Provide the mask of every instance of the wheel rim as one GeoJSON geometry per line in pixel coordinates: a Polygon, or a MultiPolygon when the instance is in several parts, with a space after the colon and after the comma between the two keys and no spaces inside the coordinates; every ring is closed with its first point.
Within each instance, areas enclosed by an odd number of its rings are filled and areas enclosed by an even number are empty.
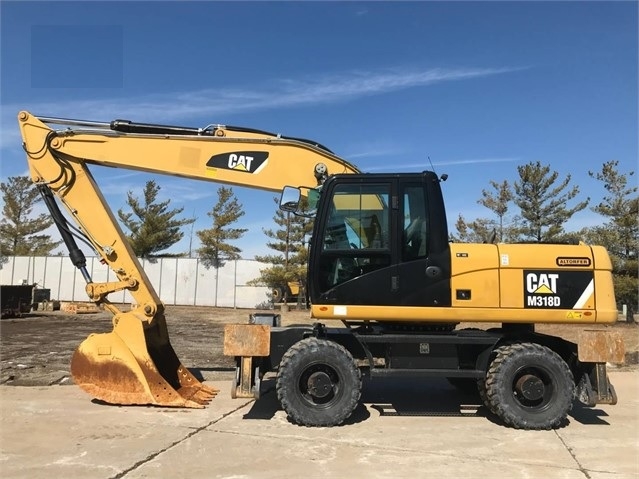
{"type": "Polygon", "coordinates": [[[526,367],[518,370],[513,379],[512,386],[512,396],[520,407],[534,411],[540,411],[546,409],[551,403],[556,391],[556,387],[551,374],[547,370],[537,367],[526,367]]]}
{"type": "Polygon", "coordinates": [[[299,392],[302,398],[308,405],[322,409],[331,407],[338,399],[341,393],[340,380],[338,372],[330,366],[325,364],[318,363],[308,366],[301,374],[298,383],[299,392]]]}

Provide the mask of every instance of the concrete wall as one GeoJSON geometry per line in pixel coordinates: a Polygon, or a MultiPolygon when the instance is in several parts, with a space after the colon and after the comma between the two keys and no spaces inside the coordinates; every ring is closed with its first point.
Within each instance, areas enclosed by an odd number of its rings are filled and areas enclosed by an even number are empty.
{"type": "MultiPolygon", "coordinates": [[[[197,258],[159,258],[154,262],[143,260],[142,265],[152,284],[163,302],[168,305],[195,305],[246,308],[253,308],[267,300],[268,287],[246,286],[247,282],[259,276],[259,271],[268,265],[251,260],[240,260],[227,262],[221,269],[207,268],[197,258]]],[[[51,289],[50,299],[64,301],[88,301],[84,288],[86,284],[81,274],[66,256],[50,256],[48,257],[9,257],[0,267],[0,283],[4,285],[37,284],[37,288],[51,289]]],[[[118,281],[115,275],[106,265],[101,264],[99,257],[87,257],[87,269],[94,282],[118,281]]],[[[113,302],[131,303],[135,301],[128,292],[123,291],[110,294],[109,299],[113,302]]]]}

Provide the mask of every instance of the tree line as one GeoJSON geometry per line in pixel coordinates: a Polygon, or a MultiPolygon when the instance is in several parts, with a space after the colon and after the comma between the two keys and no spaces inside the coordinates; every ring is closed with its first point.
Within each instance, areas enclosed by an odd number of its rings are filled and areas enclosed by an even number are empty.
{"type": "MultiPolygon", "coordinates": [[[[612,259],[616,297],[619,303],[628,305],[630,319],[638,301],[639,200],[638,189],[632,181],[635,171],[621,172],[617,160],[604,163],[599,171],[589,171],[589,176],[600,182],[605,192],[602,202],[590,207],[590,197],[579,201],[580,188],[571,184],[571,175],[562,178],[548,166],[536,161],[518,166],[515,182],[491,180],[477,202],[488,210],[487,217],[468,219],[459,214],[449,240],[457,242],[512,242],[567,243],[581,241],[606,247],[612,259]],[[567,232],[566,225],[573,215],[589,207],[602,218],[601,224],[567,232]]],[[[184,227],[194,224],[195,218],[182,218],[183,208],[170,209],[170,200],[158,201],[160,186],[151,179],[146,184],[139,198],[130,191],[126,194],[128,211],[119,209],[117,213],[133,251],[140,259],[168,255],[161,253],[184,238],[184,227]]],[[[28,176],[17,176],[0,185],[4,201],[3,218],[0,224],[0,253],[1,257],[51,254],[61,243],[43,232],[54,223],[47,213],[34,214],[34,208],[41,199],[28,176]]],[[[312,219],[280,211],[275,205],[274,228],[262,229],[268,239],[267,246],[274,253],[254,258],[272,266],[261,271],[261,276],[251,283],[276,288],[294,281],[305,287],[308,256],[307,240],[312,230],[312,219]]],[[[211,219],[211,227],[196,232],[201,244],[195,252],[206,267],[220,268],[227,261],[241,258],[241,249],[232,244],[248,231],[235,225],[245,213],[232,188],[222,186],[217,189],[217,201],[207,214],[211,219]]]]}
{"type": "MultiPolygon", "coordinates": [[[[184,236],[183,227],[193,224],[196,218],[181,218],[184,208],[169,209],[171,200],[159,201],[158,196],[161,188],[153,179],[146,182],[140,198],[131,191],[127,193],[127,204],[129,211],[119,209],[117,213],[120,223],[127,232],[126,237],[136,256],[146,259],[162,256],[186,256],[185,253],[171,255],[163,252],[180,241],[184,236]]],[[[0,189],[4,201],[3,218],[0,223],[0,256],[48,256],[63,242],[53,240],[51,235],[43,233],[53,225],[53,220],[48,213],[34,214],[34,209],[41,201],[40,194],[28,176],[15,176],[0,184],[0,189]]],[[[220,187],[217,192],[217,202],[207,214],[212,220],[212,228],[196,231],[202,246],[195,251],[207,267],[222,267],[225,261],[239,259],[241,250],[228,242],[239,238],[248,230],[231,226],[245,214],[231,188],[220,187]]]]}
{"type": "Polygon", "coordinates": [[[599,181],[606,193],[600,203],[590,206],[590,210],[601,216],[601,224],[583,228],[578,231],[566,231],[565,226],[574,214],[587,208],[590,204],[590,198],[580,201],[576,201],[581,189],[576,185],[570,186],[571,175],[561,179],[557,172],[539,162],[533,162],[517,167],[517,178],[512,184],[507,181],[490,181],[490,188],[482,190],[482,197],[477,201],[489,211],[489,216],[468,220],[460,214],[455,224],[456,233],[451,234],[451,241],[468,242],[527,242],[550,243],[574,243],[582,241],[588,244],[604,246],[609,252],[613,266],[613,276],[616,298],[619,304],[626,304],[628,308],[627,317],[631,318],[638,305],[639,198],[636,181],[632,182],[634,171],[625,172],[619,171],[619,161],[609,161],[604,163],[599,171],[588,171],[589,176],[599,181]]]}

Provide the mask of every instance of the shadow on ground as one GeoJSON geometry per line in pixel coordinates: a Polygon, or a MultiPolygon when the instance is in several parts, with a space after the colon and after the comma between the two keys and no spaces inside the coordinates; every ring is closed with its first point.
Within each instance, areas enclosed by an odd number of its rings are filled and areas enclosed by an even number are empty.
{"type": "MultiPolygon", "coordinates": [[[[371,414],[365,405],[378,412],[380,416],[439,416],[476,417],[485,415],[485,410],[477,394],[463,394],[443,379],[434,379],[417,383],[413,380],[402,378],[378,378],[374,380],[364,380],[360,403],[350,418],[346,421],[345,425],[358,423],[369,418],[371,414]]],[[[275,378],[269,378],[262,382],[260,399],[255,401],[249,411],[244,415],[244,419],[259,419],[264,420],[271,419],[281,408],[275,390],[275,378]]]]}

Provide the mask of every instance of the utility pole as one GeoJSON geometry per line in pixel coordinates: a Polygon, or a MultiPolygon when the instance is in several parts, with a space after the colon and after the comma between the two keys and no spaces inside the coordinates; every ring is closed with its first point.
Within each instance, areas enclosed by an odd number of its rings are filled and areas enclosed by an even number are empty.
{"type": "Polygon", "coordinates": [[[192,248],[193,238],[194,226],[196,217],[195,215],[195,211],[193,211],[193,215],[192,219],[194,220],[191,224],[190,236],[189,241],[189,246],[188,257],[191,258],[192,256],[192,248]]]}

